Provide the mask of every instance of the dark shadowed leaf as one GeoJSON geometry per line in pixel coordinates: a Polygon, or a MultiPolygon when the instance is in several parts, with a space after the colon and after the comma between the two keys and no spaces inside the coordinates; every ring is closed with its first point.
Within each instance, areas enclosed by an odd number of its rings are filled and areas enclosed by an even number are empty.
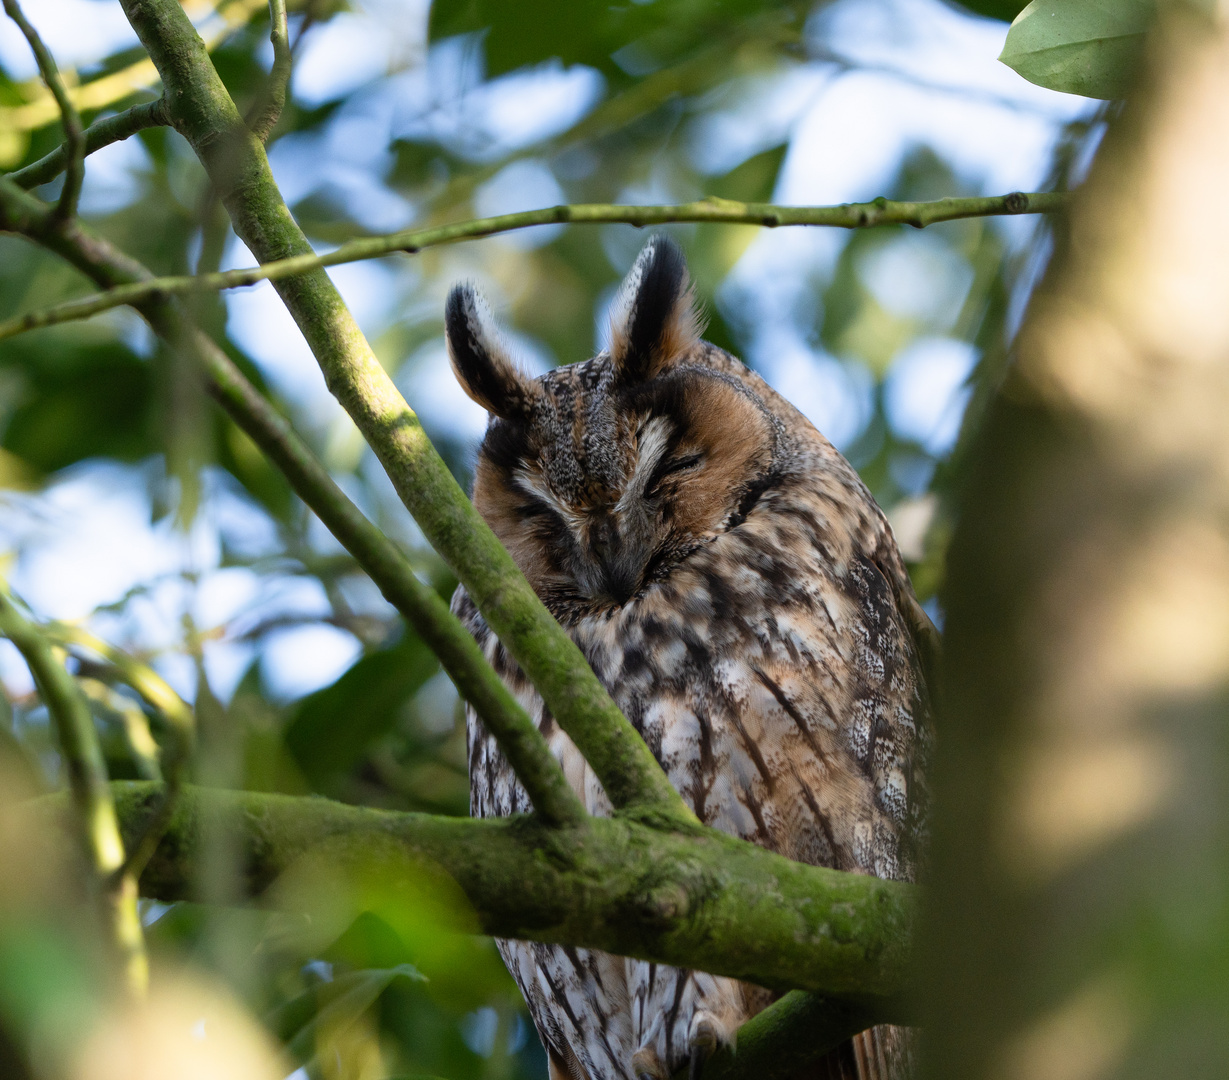
{"type": "Polygon", "coordinates": [[[155,419],[153,379],[149,363],[118,342],[89,342],[66,337],[36,335],[6,343],[0,367],[19,373],[24,389],[9,416],[0,445],[40,471],[51,472],[87,458],[103,456],[132,461],[161,449],[155,419]]]}
{"type": "Polygon", "coordinates": [[[297,706],[285,730],[285,744],[301,770],[316,790],[327,792],[359,762],[370,745],[396,725],[401,707],[438,668],[438,660],[415,635],[407,633],[395,646],[365,655],[333,684],[304,698],[297,706]]]}
{"type": "Polygon", "coordinates": [[[960,3],[952,3],[953,7],[970,11],[988,17],[1010,22],[1023,10],[1026,4],[1023,0],[964,0],[960,3]]]}

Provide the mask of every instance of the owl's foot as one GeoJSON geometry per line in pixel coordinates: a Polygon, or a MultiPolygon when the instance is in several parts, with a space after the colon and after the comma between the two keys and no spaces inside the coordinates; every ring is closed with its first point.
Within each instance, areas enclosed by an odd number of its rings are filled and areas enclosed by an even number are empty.
{"type": "Polygon", "coordinates": [[[689,1033],[689,1080],[701,1080],[704,1065],[711,1057],[721,1043],[729,1041],[729,1031],[710,1013],[699,1011],[692,1018],[689,1033]]]}
{"type": "Polygon", "coordinates": [[[670,1080],[669,1074],[657,1051],[651,1047],[642,1047],[633,1054],[632,1061],[633,1072],[638,1080],[670,1080]]]}

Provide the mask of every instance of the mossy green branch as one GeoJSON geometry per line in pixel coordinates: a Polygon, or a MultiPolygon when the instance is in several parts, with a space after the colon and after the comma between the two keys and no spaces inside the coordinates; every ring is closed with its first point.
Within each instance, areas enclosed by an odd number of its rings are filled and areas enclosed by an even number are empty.
{"type": "MultiPolygon", "coordinates": [[[[203,371],[211,394],[286,476],[294,488],[437,655],[462,696],[470,702],[499,743],[537,811],[550,823],[567,823],[582,820],[585,812],[537,728],[484,658],[478,645],[433,590],[419,581],[403,554],[346,496],[286,421],[205,334],[188,327],[182,314],[172,301],[154,295],[138,307],[153,329],[174,347],[190,350],[203,371]]],[[[0,228],[29,236],[58,254],[102,286],[148,278],[151,272],[76,221],[55,226],[49,207],[0,178],[0,228]]],[[[147,679],[137,688],[157,707],[175,707],[147,679]]]]}
{"type": "Polygon", "coordinates": [[[397,252],[415,253],[426,248],[548,224],[596,224],[625,223],[639,226],[677,222],[861,228],[892,224],[909,224],[920,228],[937,222],[996,215],[1055,212],[1065,204],[1066,193],[1016,193],[990,197],[949,198],[928,202],[901,202],[878,199],[870,203],[799,207],[736,202],[712,198],[679,205],[639,206],[604,204],[565,205],[353,240],[324,255],[304,254],[267,262],[256,267],[192,276],[168,276],[112,289],[101,294],[66,302],[0,322],[0,339],[35,328],[86,318],[117,306],[136,303],[155,293],[169,294],[246,287],[266,280],[277,281],[312,270],[385,256],[397,252]]]}
{"type": "MultiPolygon", "coordinates": [[[[319,267],[274,283],[321,366],[327,384],[372,447],[401,498],[429,540],[466,587],[480,611],[531,680],[602,783],[614,806],[651,814],[690,827],[696,821],[636,731],[617,708],[572,641],[544,607],[511,558],[471,504],[424,433],[421,424],[383,369],[325,271],[319,267]]],[[[278,191],[261,143],[244,123],[211,62],[204,44],[176,0],[121,0],[125,13],[161,75],[174,126],[192,145],[229,212],[237,234],[262,262],[314,253],[278,191]]]]}
{"type": "MultiPolygon", "coordinates": [[[[574,827],[550,827],[535,818],[469,819],[358,808],[324,799],[188,788],[164,839],[142,878],[142,894],[167,901],[189,898],[205,818],[242,839],[246,888],[258,896],[295,862],[313,851],[340,870],[391,854],[418,856],[442,869],[457,883],[473,910],[472,930],[499,936],[573,945],[713,972],[780,989],[801,988],[867,1007],[870,1021],[907,1019],[899,1005],[909,965],[916,886],[796,863],[757,846],[708,829],[682,834],[652,828],[624,818],[591,818],[574,827]]],[[[158,785],[147,783],[112,784],[125,833],[136,833],[158,799],[158,785]]]]}

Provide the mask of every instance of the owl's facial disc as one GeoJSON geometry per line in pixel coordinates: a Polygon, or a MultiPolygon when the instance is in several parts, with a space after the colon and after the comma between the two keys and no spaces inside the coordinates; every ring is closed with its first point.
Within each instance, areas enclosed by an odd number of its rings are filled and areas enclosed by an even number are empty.
{"type": "Polygon", "coordinates": [[[763,403],[746,387],[701,364],[689,364],[635,387],[614,391],[601,379],[586,392],[582,365],[544,376],[542,405],[528,422],[493,422],[479,460],[474,496],[477,505],[545,601],[600,608],[622,606],[652,584],[664,580],[690,553],[743,520],[774,464],[778,432],[763,403]]]}

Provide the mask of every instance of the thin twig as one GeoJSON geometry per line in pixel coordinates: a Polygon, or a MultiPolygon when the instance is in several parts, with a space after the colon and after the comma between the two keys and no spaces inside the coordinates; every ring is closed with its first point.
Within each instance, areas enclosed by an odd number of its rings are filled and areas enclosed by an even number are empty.
{"type": "Polygon", "coordinates": [[[269,0],[270,18],[270,39],[274,52],[274,59],[267,82],[257,106],[248,117],[248,126],[261,142],[265,142],[280,117],[286,101],[288,86],[292,71],[292,61],[287,23],[286,0],[269,0]]]}
{"type": "Polygon", "coordinates": [[[59,220],[66,220],[75,214],[84,178],[85,139],[82,122],[61,78],[54,60],[35,28],[26,18],[16,0],[3,0],[5,11],[21,30],[31,48],[44,81],[55,98],[60,111],[65,137],[64,147],[66,177],[54,215],[59,220]]]}
{"type": "Polygon", "coordinates": [[[9,639],[24,657],[54,726],[85,845],[103,901],[104,917],[124,968],[127,984],[134,994],[143,994],[148,981],[148,965],[136,903],[137,890],[135,877],[120,872],[125,862],[125,853],[104,759],[88,704],[74,680],[55,657],[51,643],[43,631],[23,615],[5,589],[0,586],[0,633],[9,639]]]}
{"type": "Polygon", "coordinates": [[[767,227],[818,226],[854,229],[903,223],[919,228],[939,222],[976,217],[1056,212],[1065,205],[1066,193],[1012,193],[1002,196],[941,199],[929,202],[898,202],[880,198],[871,202],[828,206],[795,207],[748,203],[712,198],[686,204],[655,206],[591,204],[565,205],[353,240],[324,255],[300,255],[268,262],[257,267],[193,276],[164,277],[121,287],[0,322],[0,340],[28,330],[85,318],[120,305],[136,303],[152,295],[236,288],[290,277],[312,270],[404,252],[413,254],[426,248],[548,224],[596,224],[625,223],[639,226],[677,222],[756,224],[767,227]]]}
{"type": "MultiPolygon", "coordinates": [[[[164,100],[160,97],[156,100],[136,105],[122,112],[91,124],[84,132],[84,152],[87,156],[115,142],[123,140],[144,129],[170,124],[164,100]]],[[[6,178],[27,190],[49,182],[65,169],[69,158],[62,144],[44,157],[21,169],[9,174],[6,178]]]]}

